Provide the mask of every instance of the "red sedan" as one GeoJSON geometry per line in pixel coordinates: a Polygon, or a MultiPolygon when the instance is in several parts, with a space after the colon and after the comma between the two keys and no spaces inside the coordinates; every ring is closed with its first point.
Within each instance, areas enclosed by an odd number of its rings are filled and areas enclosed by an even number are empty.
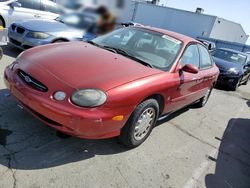
{"type": "Polygon", "coordinates": [[[120,29],[86,43],[80,42],[54,44],[31,49],[21,54],[14,63],[7,67],[5,71],[5,83],[20,104],[35,116],[48,125],[66,134],[89,139],[99,139],[119,136],[120,140],[127,146],[132,148],[138,146],[146,140],[156,123],[159,117],[176,111],[192,103],[196,103],[201,107],[205,105],[216,82],[219,72],[212,60],[207,49],[199,42],[186,36],[164,30],[148,27],[130,27],[120,29]]]}

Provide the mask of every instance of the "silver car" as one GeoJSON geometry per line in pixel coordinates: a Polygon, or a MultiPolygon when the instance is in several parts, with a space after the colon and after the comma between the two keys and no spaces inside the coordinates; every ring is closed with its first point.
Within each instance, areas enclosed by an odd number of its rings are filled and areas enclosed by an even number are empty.
{"type": "Polygon", "coordinates": [[[54,20],[45,19],[43,20],[39,19],[31,20],[25,20],[16,22],[11,25],[8,30],[9,43],[20,49],[25,50],[37,46],[42,45],[59,42],[76,41],[81,41],[86,34],[89,29],[94,27],[97,22],[97,16],[92,14],[82,13],[74,13],[70,14],[63,15],[54,20]]]}

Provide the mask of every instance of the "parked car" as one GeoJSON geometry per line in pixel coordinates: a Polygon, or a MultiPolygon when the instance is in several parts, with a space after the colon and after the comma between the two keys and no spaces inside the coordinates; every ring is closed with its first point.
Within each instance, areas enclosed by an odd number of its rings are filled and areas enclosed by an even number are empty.
{"type": "Polygon", "coordinates": [[[79,42],[41,46],[28,50],[20,55],[13,64],[7,67],[4,74],[6,84],[21,105],[31,113],[45,123],[61,132],[78,137],[90,139],[101,139],[119,136],[122,143],[131,148],[139,146],[146,140],[155,125],[158,118],[178,110],[193,103],[200,107],[205,105],[216,82],[219,72],[218,68],[214,64],[208,51],[204,45],[193,39],[176,33],[149,27],[126,27],[97,38],[87,43],[79,42]]]}
{"type": "Polygon", "coordinates": [[[47,11],[37,10],[35,10],[35,7],[29,6],[26,7],[28,8],[22,7],[27,4],[25,3],[24,2],[30,3],[30,5],[37,5],[35,4],[39,1],[34,0],[36,1],[25,0],[27,1],[21,0],[23,3],[24,4],[19,3],[19,1],[15,0],[7,0],[9,1],[0,2],[0,28],[7,28],[11,25],[10,24],[18,20],[24,20],[37,18],[44,19],[54,19],[59,16],[58,15],[47,11]]]}
{"type": "Polygon", "coordinates": [[[250,76],[250,57],[248,54],[241,52],[229,49],[225,49],[221,48],[216,50],[212,53],[213,58],[216,64],[220,70],[220,75],[218,81],[219,84],[222,84],[227,85],[233,89],[233,90],[237,90],[237,88],[241,85],[245,85],[248,83],[250,76]]]}
{"type": "Polygon", "coordinates": [[[42,19],[25,20],[16,22],[11,25],[8,31],[9,43],[20,49],[25,50],[36,46],[53,43],[59,42],[78,41],[82,41],[84,36],[88,31],[96,22],[96,17],[92,15],[83,13],[74,13],[70,14],[62,15],[54,20],[45,19],[41,20],[42,19]]]}
{"type": "Polygon", "coordinates": [[[208,48],[209,52],[213,52],[216,48],[216,46],[215,42],[210,41],[203,39],[198,38],[197,40],[201,42],[208,48]]]}

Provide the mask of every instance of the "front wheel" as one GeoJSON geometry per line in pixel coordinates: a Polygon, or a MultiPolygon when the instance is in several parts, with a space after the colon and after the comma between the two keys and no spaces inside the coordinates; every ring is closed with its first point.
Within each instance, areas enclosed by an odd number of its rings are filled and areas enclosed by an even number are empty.
{"type": "Polygon", "coordinates": [[[157,121],[159,113],[159,106],[158,102],[154,99],[150,99],[143,102],[139,105],[138,105],[134,111],[126,124],[121,131],[120,140],[126,147],[130,148],[134,148],[140,145],[147,139],[155,125],[157,121]]]}
{"type": "Polygon", "coordinates": [[[197,107],[201,107],[200,108],[205,106],[206,104],[207,103],[212,91],[212,87],[209,89],[208,90],[203,98],[200,99],[196,105],[197,107]]]}
{"type": "Polygon", "coordinates": [[[246,80],[242,85],[247,85],[249,81],[250,77],[250,75],[249,75],[246,80]]]}
{"type": "Polygon", "coordinates": [[[239,87],[241,83],[242,79],[242,77],[240,77],[238,81],[232,88],[233,91],[236,91],[239,87]]]}

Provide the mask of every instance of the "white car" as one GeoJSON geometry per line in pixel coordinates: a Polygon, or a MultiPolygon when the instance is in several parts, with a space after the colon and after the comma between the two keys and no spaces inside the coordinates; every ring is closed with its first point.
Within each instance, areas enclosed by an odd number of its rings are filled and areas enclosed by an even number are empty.
{"type": "MultiPolygon", "coordinates": [[[[54,13],[45,11],[37,10],[29,8],[24,8],[21,3],[17,0],[9,0],[2,2],[0,0],[0,29],[7,28],[14,22],[18,20],[33,19],[41,18],[42,19],[54,19],[58,17],[59,15],[54,13]]],[[[31,0],[28,1],[31,3],[31,0]]],[[[46,0],[48,1],[50,0],[46,0]]]]}

